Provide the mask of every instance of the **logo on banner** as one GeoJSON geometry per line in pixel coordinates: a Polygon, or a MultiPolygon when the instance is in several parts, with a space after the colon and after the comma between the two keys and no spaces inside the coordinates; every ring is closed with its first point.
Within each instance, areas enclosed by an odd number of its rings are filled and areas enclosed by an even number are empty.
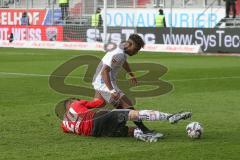
{"type": "Polygon", "coordinates": [[[50,27],[46,29],[46,36],[48,41],[56,41],[58,32],[58,29],[54,27],[50,27]]]}

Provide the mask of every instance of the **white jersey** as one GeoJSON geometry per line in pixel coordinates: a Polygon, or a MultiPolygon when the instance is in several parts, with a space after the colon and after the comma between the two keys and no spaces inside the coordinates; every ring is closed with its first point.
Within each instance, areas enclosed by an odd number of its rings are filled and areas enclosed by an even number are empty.
{"type": "Polygon", "coordinates": [[[102,59],[100,63],[97,68],[96,72],[93,79],[93,85],[97,85],[105,83],[104,82],[101,75],[102,70],[104,65],[110,66],[111,70],[109,73],[110,79],[112,83],[116,81],[116,78],[119,71],[124,63],[127,59],[127,55],[124,52],[124,50],[118,47],[112,51],[106,53],[106,54],[102,59]]]}

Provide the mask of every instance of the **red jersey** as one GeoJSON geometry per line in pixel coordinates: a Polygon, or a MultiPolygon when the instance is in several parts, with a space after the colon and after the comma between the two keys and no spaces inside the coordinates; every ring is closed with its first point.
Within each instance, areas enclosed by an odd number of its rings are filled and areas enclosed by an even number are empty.
{"type": "Polygon", "coordinates": [[[81,100],[77,100],[70,104],[70,106],[67,110],[64,116],[61,126],[64,132],[69,133],[74,133],[80,135],[91,136],[93,127],[93,119],[95,112],[94,112],[89,109],[96,108],[101,107],[101,106],[103,103],[104,102],[100,99],[96,99],[92,101],[81,100]]]}

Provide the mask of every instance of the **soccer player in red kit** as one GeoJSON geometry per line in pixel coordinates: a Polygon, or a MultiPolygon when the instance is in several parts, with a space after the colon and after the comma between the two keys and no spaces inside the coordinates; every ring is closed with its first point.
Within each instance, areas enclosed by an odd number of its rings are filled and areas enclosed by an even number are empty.
{"type": "Polygon", "coordinates": [[[143,133],[139,128],[133,127],[128,127],[126,124],[128,120],[133,121],[144,120],[155,121],[159,120],[168,121],[171,123],[175,123],[182,119],[186,119],[191,117],[191,112],[185,112],[174,114],[165,113],[157,111],[149,110],[140,110],[140,111],[128,109],[101,110],[95,109],[102,107],[104,102],[100,99],[95,99],[91,101],[82,100],[78,99],[69,99],[64,101],[64,107],[66,107],[66,110],[61,126],[64,132],[69,133],[74,133],[80,135],[100,137],[104,136],[111,137],[124,137],[131,136],[137,139],[149,142],[157,141],[159,138],[163,137],[163,134],[157,133],[143,133]]]}

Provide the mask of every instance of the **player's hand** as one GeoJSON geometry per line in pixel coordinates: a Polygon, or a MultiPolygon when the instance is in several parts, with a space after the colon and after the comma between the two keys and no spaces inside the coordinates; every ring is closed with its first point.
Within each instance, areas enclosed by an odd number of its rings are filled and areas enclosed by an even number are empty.
{"type": "Polygon", "coordinates": [[[136,86],[138,83],[138,82],[135,76],[131,76],[130,80],[131,84],[136,86]]]}

